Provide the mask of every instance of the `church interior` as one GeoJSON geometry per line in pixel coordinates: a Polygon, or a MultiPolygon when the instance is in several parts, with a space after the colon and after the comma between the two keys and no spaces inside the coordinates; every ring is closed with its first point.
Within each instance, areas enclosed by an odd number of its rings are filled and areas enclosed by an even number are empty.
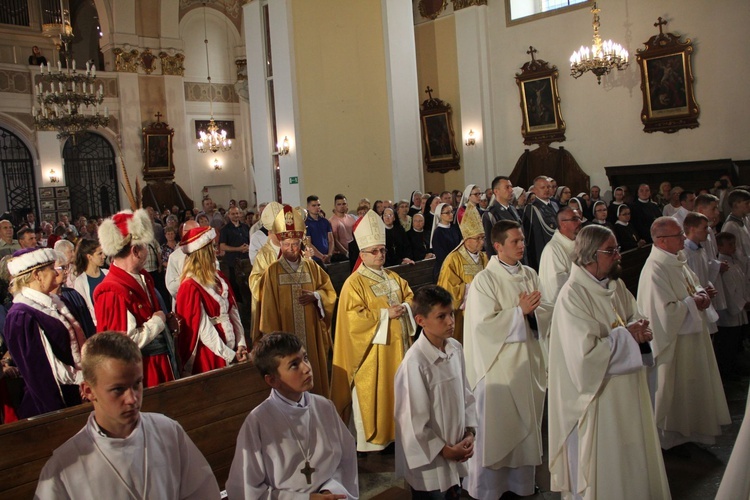
{"type": "MultiPolygon", "coordinates": [[[[604,192],[618,185],[678,180],[695,189],[727,173],[739,184],[750,184],[750,116],[736,115],[750,99],[750,86],[728,78],[750,76],[741,64],[750,58],[746,32],[750,19],[748,0],[599,0],[602,38],[614,40],[629,52],[629,65],[598,78],[589,71],[574,79],[570,74],[570,53],[591,43],[593,1],[582,1],[561,9],[514,19],[512,14],[545,10],[552,0],[49,0],[3,0],[0,15],[0,213],[36,213],[43,220],[56,221],[60,214],[105,216],[130,207],[128,190],[135,190],[145,206],[191,208],[208,196],[226,209],[230,199],[247,199],[251,208],[269,200],[302,207],[308,195],[318,195],[326,212],[332,211],[336,193],[345,193],[353,209],[360,198],[406,200],[414,190],[437,193],[474,184],[486,189],[496,175],[512,175],[526,184],[544,169],[548,150],[573,159],[556,170],[582,192],[597,184],[604,192]],[[645,108],[652,104],[643,85],[638,53],[661,30],[690,39],[691,121],[667,130],[644,130],[645,108]],[[36,126],[49,73],[69,71],[75,58],[79,73],[95,67],[94,89],[103,95],[95,112],[107,120],[83,136],[59,136],[60,129],[36,126]],[[534,134],[528,116],[530,102],[519,79],[524,65],[535,60],[546,62],[555,88],[551,98],[554,135],[534,134]],[[449,161],[430,162],[424,111],[432,98],[450,106],[447,119],[449,161]],[[200,135],[214,119],[231,143],[200,147],[200,135]],[[66,26],[72,30],[71,57],[66,60],[59,34],[66,26]],[[31,48],[38,47],[48,65],[41,64],[31,48]]],[[[691,462],[681,457],[665,457],[674,498],[713,498],[745,410],[747,378],[726,387],[734,424],[718,444],[691,462]]],[[[360,464],[363,498],[397,498],[389,458],[366,458],[360,464]]],[[[81,426],[83,409],[39,427],[44,433],[59,425],[68,430],[81,426]]],[[[0,467],[0,477],[18,473],[24,461],[45,461],[31,454],[18,463],[0,467]]],[[[230,396],[257,404],[267,393],[237,390],[230,396]]],[[[151,409],[174,403],[175,396],[154,390],[151,409]]],[[[198,378],[192,389],[208,395],[216,381],[198,378]]],[[[214,449],[217,461],[231,459],[231,451],[214,449]]],[[[544,489],[533,498],[560,498],[544,489]]],[[[241,366],[226,371],[250,377],[241,366]]]]}

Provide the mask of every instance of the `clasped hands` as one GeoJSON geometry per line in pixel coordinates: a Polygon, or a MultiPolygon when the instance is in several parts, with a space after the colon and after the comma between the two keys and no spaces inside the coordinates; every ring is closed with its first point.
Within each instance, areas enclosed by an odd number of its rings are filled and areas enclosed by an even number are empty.
{"type": "Polygon", "coordinates": [[[653,340],[653,334],[650,328],[650,324],[649,320],[645,319],[641,319],[631,323],[626,327],[637,343],[641,344],[653,340]]]}

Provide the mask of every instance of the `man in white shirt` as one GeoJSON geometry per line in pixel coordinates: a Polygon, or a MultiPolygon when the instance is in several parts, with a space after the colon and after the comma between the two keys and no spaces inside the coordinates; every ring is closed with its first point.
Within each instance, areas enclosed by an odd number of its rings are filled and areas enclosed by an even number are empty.
{"type": "Polygon", "coordinates": [[[687,214],[693,211],[696,196],[695,196],[694,192],[686,190],[679,194],[679,198],[680,206],[677,210],[672,216],[676,218],[679,223],[682,224],[687,214]]]}
{"type": "Polygon", "coordinates": [[[327,399],[309,392],[314,386],[313,372],[306,351],[297,336],[287,333],[274,333],[259,340],[252,353],[252,361],[272,390],[270,396],[249,414],[240,430],[234,457],[226,485],[229,498],[259,500],[305,498],[324,500],[343,499],[356,500],[359,495],[357,462],[354,439],[338,415],[333,403],[327,399]]]}
{"type": "Polygon", "coordinates": [[[658,384],[655,393],[655,417],[662,448],[667,449],[689,442],[713,444],[716,436],[721,434],[721,425],[728,425],[731,421],[708,330],[705,311],[711,304],[710,298],[699,282],[698,278],[689,268],[683,251],[685,236],[679,223],[673,217],[662,217],[655,221],[650,230],[654,244],[641,273],[637,295],[638,309],[650,319],[653,332],[652,345],[658,384]]]}
{"type": "Polygon", "coordinates": [[[92,402],[94,408],[85,427],[55,451],[41,472],[35,498],[42,499],[74,498],[79,499],[107,498],[113,500],[138,498],[205,499],[220,499],[219,488],[209,464],[178,423],[158,413],[140,413],[143,391],[143,368],[141,354],[137,345],[126,336],[115,332],[105,332],[92,337],[84,344],[82,363],[84,381],[81,387],[83,395],[92,402]]]}
{"type": "MultiPolygon", "coordinates": [[[[165,279],[166,286],[172,298],[172,308],[175,309],[177,292],[181,283],[181,277],[187,255],[184,252],[182,246],[178,245],[176,249],[169,256],[166,270],[165,279]]],[[[198,227],[198,223],[194,220],[190,220],[183,223],[182,233],[182,237],[190,230],[198,227]]]]}

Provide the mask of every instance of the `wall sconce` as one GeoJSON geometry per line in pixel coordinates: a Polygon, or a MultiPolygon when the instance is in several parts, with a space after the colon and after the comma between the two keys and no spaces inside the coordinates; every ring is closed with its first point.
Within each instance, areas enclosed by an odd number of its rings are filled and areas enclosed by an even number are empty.
{"type": "Polygon", "coordinates": [[[217,158],[214,158],[212,165],[215,171],[219,171],[222,170],[223,165],[221,161],[217,158]]]}
{"type": "Polygon", "coordinates": [[[288,155],[290,150],[290,146],[289,141],[287,136],[285,136],[283,141],[281,143],[277,143],[277,150],[276,154],[279,156],[283,156],[288,155]]]}
{"type": "Polygon", "coordinates": [[[57,173],[54,169],[50,169],[48,176],[50,184],[51,183],[59,183],[60,179],[57,173]]]}
{"type": "Polygon", "coordinates": [[[465,142],[466,146],[475,146],[476,142],[475,134],[471,128],[468,134],[468,135],[468,136],[465,142]]]}

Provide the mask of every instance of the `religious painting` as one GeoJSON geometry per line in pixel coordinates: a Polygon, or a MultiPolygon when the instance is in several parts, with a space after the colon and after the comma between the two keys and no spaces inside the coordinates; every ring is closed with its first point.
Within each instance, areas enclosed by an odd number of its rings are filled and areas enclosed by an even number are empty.
{"type": "Polygon", "coordinates": [[[459,155],[455,143],[455,135],[452,123],[452,110],[450,104],[446,103],[439,99],[432,97],[432,90],[428,87],[429,98],[423,102],[420,113],[421,117],[421,125],[424,149],[424,161],[428,172],[444,172],[460,168],[459,155]]]}
{"type": "Polygon", "coordinates": [[[39,195],[40,199],[48,199],[53,198],[55,197],[54,188],[49,187],[47,188],[39,188],[39,195]]]}
{"type": "Polygon", "coordinates": [[[644,44],[646,48],[637,50],[637,59],[641,73],[641,89],[643,93],[643,106],[641,117],[646,132],[661,131],[667,133],[673,133],[680,129],[698,127],[699,107],[694,98],[691,59],[693,48],[690,38],[683,43],[680,36],[669,33],[663,33],[663,27],[667,23],[660,18],[656,24],[661,32],[652,37],[644,44]]]}
{"type": "Polygon", "coordinates": [[[143,128],[144,160],[144,166],[143,171],[145,180],[173,180],[175,168],[173,162],[173,142],[174,130],[168,126],[165,122],[160,121],[161,113],[156,113],[157,121],[152,123],[149,127],[143,128]]]}
{"type": "Polygon", "coordinates": [[[519,88],[520,96],[520,105],[522,112],[522,135],[524,139],[524,144],[548,144],[552,142],[560,142],[565,140],[565,130],[566,126],[561,114],[560,105],[560,99],[557,85],[558,71],[555,65],[551,66],[545,61],[535,57],[536,49],[530,47],[527,53],[531,55],[532,60],[521,67],[521,73],[516,73],[516,82],[519,88]]]}

